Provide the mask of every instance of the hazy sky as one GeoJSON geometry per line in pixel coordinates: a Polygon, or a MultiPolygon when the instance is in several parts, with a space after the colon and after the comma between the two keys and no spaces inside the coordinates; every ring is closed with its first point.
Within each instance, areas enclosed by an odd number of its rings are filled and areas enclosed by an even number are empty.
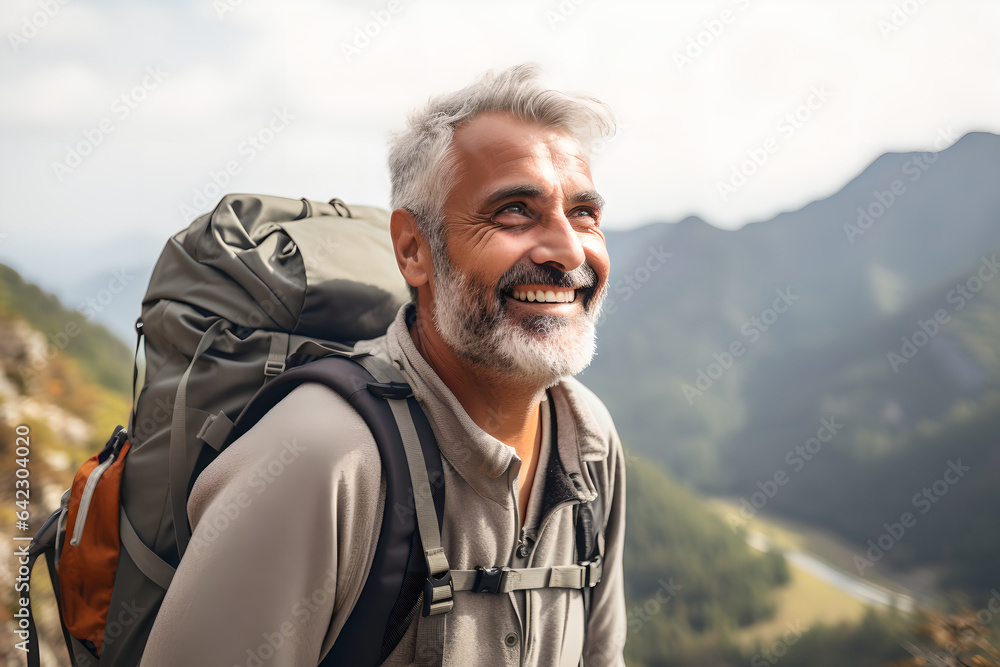
{"type": "Polygon", "coordinates": [[[832,194],[884,151],[943,148],[969,130],[1000,130],[1000,5],[996,0],[757,0],[695,1],[551,0],[505,3],[409,0],[359,2],[204,0],[197,2],[5,0],[0,15],[0,259],[48,286],[129,262],[152,263],[167,236],[213,205],[223,191],[245,191],[386,205],[385,140],[409,110],[432,94],[465,85],[483,70],[530,60],[541,63],[554,86],[596,95],[612,105],[621,119],[620,135],[597,151],[594,180],[609,202],[606,225],[625,228],[656,220],[675,221],[693,213],[720,227],[735,228],[832,194]]]}

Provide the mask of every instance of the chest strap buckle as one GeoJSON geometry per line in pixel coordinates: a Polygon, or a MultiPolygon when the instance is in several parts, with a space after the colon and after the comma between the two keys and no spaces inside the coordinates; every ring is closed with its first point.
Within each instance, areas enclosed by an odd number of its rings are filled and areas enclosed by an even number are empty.
{"type": "Polygon", "coordinates": [[[479,567],[476,570],[476,576],[472,590],[481,593],[498,593],[502,591],[506,580],[509,569],[508,567],[493,567],[489,568],[479,567]]]}

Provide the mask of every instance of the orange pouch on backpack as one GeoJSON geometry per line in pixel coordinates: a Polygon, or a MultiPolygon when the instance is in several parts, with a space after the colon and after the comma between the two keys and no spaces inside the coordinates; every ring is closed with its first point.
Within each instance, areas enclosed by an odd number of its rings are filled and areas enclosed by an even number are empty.
{"type": "Polygon", "coordinates": [[[119,530],[120,485],[129,444],[122,429],[118,429],[103,450],[86,461],[75,475],[68,506],[65,538],[58,567],[60,603],[64,623],[70,634],[80,640],[93,642],[100,656],[120,551],[119,530]]]}

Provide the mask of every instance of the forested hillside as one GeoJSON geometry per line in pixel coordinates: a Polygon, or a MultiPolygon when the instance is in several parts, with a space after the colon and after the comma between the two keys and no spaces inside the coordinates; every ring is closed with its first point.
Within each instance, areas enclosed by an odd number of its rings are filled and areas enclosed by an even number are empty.
{"type": "Polygon", "coordinates": [[[682,487],[657,464],[632,456],[628,471],[628,491],[625,569],[629,632],[627,655],[632,665],[710,665],[715,660],[740,655],[734,640],[734,631],[770,617],[775,611],[771,595],[773,589],[786,583],[789,575],[785,558],[773,553],[763,554],[750,550],[744,540],[706,507],[704,501],[682,487]]]}
{"type": "MultiPolygon", "coordinates": [[[[1000,136],[973,132],[940,153],[885,154],[837,193],[800,209],[733,231],[718,230],[696,218],[608,234],[613,270],[609,308],[599,327],[599,355],[583,379],[605,398],[625,437],[641,453],[666,464],[677,477],[705,492],[735,497],[752,504],[747,512],[777,512],[832,529],[866,548],[858,553],[877,568],[921,566],[947,587],[958,586],[980,600],[996,583],[1000,533],[993,510],[1000,502],[993,479],[1000,473],[1000,453],[995,436],[1000,392],[1000,222],[1000,136]],[[908,511],[913,515],[904,537],[882,537],[883,548],[863,553],[908,511]]],[[[872,571],[859,561],[860,574],[872,571]]]]}
{"type": "Polygon", "coordinates": [[[103,326],[93,323],[93,314],[70,310],[64,307],[57,298],[32,284],[26,283],[15,270],[0,264],[0,316],[6,320],[19,319],[43,335],[45,347],[37,350],[32,356],[15,360],[17,382],[22,384],[39,375],[44,375],[48,360],[57,356],[61,352],[74,361],[91,380],[112,391],[124,392],[130,390],[132,351],[103,326]]]}

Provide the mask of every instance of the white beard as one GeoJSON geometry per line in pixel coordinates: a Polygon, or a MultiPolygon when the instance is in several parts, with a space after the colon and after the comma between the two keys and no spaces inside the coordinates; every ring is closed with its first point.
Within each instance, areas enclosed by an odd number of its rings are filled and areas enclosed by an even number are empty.
{"type": "Polygon", "coordinates": [[[596,351],[596,325],[606,290],[603,286],[581,314],[571,317],[548,315],[515,319],[505,307],[505,297],[497,298],[493,289],[477,284],[453,268],[447,261],[436,264],[449,264],[442,270],[435,271],[435,302],[433,314],[435,327],[441,337],[457,355],[481,368],[492,376],[534,385],[541,389],[551,387],[563,379],[577,374],[589,365],[596,351]]]}

